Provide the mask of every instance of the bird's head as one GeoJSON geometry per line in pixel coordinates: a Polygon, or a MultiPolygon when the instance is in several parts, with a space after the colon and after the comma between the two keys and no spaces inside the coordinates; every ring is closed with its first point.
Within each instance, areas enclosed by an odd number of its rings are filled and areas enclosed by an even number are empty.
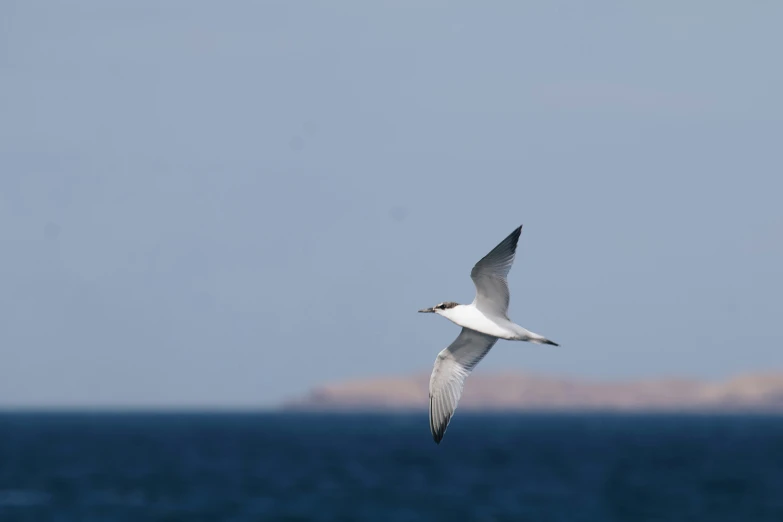
{"type": "Polygon", "coordinates": [[[443,316],[445,311],[450,310],[459,305],[455,302],[443,302],[438,304],[433,307],[419,310],[420,313],[436,313],[443,316]]]}

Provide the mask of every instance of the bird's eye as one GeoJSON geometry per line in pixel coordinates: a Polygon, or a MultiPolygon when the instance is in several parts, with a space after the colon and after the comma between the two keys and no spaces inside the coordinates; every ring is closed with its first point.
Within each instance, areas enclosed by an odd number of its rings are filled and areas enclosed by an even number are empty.
{"type": "Polygon", "coordinates": [[[444,305],[443,304],[439,304],[434,308],[439,309],[443,309],[444,307],[444,305]]]}

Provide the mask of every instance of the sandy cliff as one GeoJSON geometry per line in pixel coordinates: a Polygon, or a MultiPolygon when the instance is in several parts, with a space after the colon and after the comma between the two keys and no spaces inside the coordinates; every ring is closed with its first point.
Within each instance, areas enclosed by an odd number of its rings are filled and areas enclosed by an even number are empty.
{"type": "MultiPolygon", "coordinates": [[[[711,382],[683,379],[661,379],[618,382],[603,382],[517,374],[473,374],[467,382],[459,409],[506,410],[575,410],[592,409],[633,411],[656,410],[671,411],[696,410],[783,411],[783,372],[775,374],[746,375],[719,382],[711,382]]],[[[315,389],[305,396],[286,403],[283,408],[291,410],[347,410],[422,409],[428,405],[428,374],[408,377],[367,379],[330,384],[315,389]]]]}

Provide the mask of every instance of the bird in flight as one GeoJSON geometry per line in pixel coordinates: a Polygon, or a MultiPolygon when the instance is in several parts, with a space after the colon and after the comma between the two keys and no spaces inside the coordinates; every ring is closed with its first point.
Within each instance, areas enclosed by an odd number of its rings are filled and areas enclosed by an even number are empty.
{"type": "Polygon", "coordinates": [[[421,309],[420,313],[435,313],[448,319],[463,329],[453,342],[439,353],[435,361],[429,384],[429,420],[431,432],[435,442],[439,444],[443,437],[461,396],[465,379],[499,339],[530,342],[540,344],[559,345],[545,337],[527,330],[511,321],[507,315],[510,297],[507,277],[514,260],[517,245],[522,229],[521,225],[472,267],[471,276],[476,288],[476,295],[472,304],[464,305],[453,302],[443,302],[431,308],[421,309]]]}

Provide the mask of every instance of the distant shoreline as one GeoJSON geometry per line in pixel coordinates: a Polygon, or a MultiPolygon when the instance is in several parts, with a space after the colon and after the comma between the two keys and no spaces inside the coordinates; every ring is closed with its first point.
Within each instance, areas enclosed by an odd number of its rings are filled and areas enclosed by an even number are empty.
{"type": "MultiPolygon", "coordinates": [[[[466,382],[459,408],[462,412],[476,411],[505,413],[534,412],[551,413],[555,412],[672,413],[749,413],[783,413],[783,372],[741,375],[720,381],[709,381],[679,378],[664,378],[627,381],[596,381],[526,374],[473,374],[466,382]]],[[[427,409],[429,375],[373,378],[334,383],[315,388],[306,395],[284,403],[280,408],[285,411],[418,411],[427,409]]]]}
{"type": "MultiPolygon", "coordinates": [[[[515,415],[519,414],[546,415],[635,415],[783,415],[783,371],[738,376],[718,381],[681,378],[664,378],[622,381],[603,381],[524,374],[502,374],[480,373],[471,376],[467,381],[459,407],[461,414],[515,415]]],[[[100,415],[105,414],[179,415],[351,414],[417,414],[427,411],[429,375],[421,374],[409,376],[368,378],[327,384],[293,399],[272,405],[168,404],[83,405],[75,404],[0,405],[0,414],[100,415]]]]}

